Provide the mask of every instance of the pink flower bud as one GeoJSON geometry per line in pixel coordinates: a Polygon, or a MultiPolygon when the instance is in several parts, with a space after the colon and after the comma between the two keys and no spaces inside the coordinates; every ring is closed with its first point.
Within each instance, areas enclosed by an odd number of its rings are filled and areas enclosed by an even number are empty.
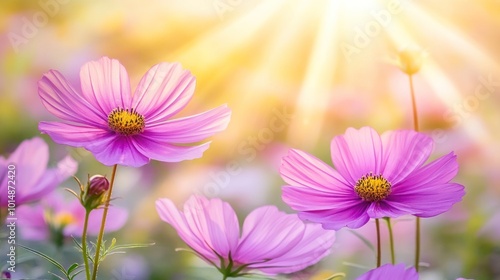
{"type": "Polygon", "coordinates": [[[103,204],[105,195],[109,188],[109,181],[104,176],[100,175],[95,175],[90,178],[86,188],[81,198],[82,205],[88,210],[92,210],[97,208],[103,204]]]}
{"type": "Polygon", "coordinates": [[[87,193],[87,195],[94,196],[99,196],[106,192],[109,188],[109,182],[106,177],[99,175],[95,175],[90,178],[89,185],[87,193]]]}

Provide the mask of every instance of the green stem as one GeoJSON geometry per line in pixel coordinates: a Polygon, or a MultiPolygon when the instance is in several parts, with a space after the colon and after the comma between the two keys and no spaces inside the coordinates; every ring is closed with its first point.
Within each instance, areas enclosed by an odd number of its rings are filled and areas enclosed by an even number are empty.
{"type": "Polygon", "coordinates": [[[415,259],[415,268],[417,272],[419,271],[420,255],[420,217],[416,217],[416,240],[415,259]]]}
{"type": "Polygon", "coordinates": [[[106,199],[103,212],[101,225],[96,245],[96,250],[94,258],[94,263],[92,276],[92,280],[96,280],[99,263],[101,244],[103,239],[104,231],[109,205],[111,198],[114,182],[117,167],[117,163],[113,166],[111,178],[110,185],[106,199]]]}
{"type": "Polygon", "coordinates": [[[84,226],[82,236],[82,251],[84,262],[86,275],[86,279],[89,280],[90,280],[90,270],[88,261],[87,248],[87,231],[89,216],[91,211],[87,210],[86,211],[84,223],[84,226]]]}
{"type": "Polygon", "coordinates": [[[381,242],[380,233],[380,229],[379,218],[375,219],[376,224],[377,246],[377,260],[376,258],[377,267],[380,267],[381,265],[381,242]]]}
{"type": "Polygon", "coordinates": [[[391,223],[391,219],[387,217],[383,219],[386,220],[389,234],[390,249],[391,257],[391,263],[394,264],[395,264],[395,256],[394,243],[393,232],[391,223]]]}
{"type": "MultiPolygon", "coordinates": [[[[413,76],[409,74],[409,80],[410,90],[412,102],[413,118],[414,130],[418,132],[419,131],[419,127],[417,109],[414,90],[413,81],[413,76]]],[[[415,245],[415,268],[417,272],[419,271],[420,255],[420,218],[416,216],[416,225],[415,230],[416,228],[415,238],[416,236],[415,245]]]]}

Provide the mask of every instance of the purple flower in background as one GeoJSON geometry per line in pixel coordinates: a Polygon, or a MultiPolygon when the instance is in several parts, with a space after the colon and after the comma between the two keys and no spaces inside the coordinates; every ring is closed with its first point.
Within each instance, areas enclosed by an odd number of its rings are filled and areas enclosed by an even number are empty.
{"type": "Polygon", "coordinates": [[[284,159],[279,173],[288,185],[283,187],[282,199],[293,209],[299,211],[300,218],[322,224],[324,228],[337,230],[345,226],[352,228],[359,228],[368,222],[370,218],[397,217],[407,214],[411,214],[421,217],[432,217],[449,210],[453,204],[461,200],[465,193],[462,185],[450,182],[458,172],[458,164],[455,156],[452,152],[424,166],[433,148],[432,139],[425,135],[414,131],[389,131],[380,136],[371,128],[365,127],[358,130],[349,127],[344,135],[335,137],[331,143],[331,157],[336,170],[308,153],[292,149],[284,159]]]}
{"type": "Polygon", "coordinates": [[[5,158],[0,155],[0,208],[8,206],[8,186],[15,186],[15,200],[17,206],[38,200],[48,194],[64,181],[75,173],[78,165],[72,158],[68,156],[57,163],[56,168],[47,168],[49,157],[49,152],[48,145],[40,138],[36,137],[31,139],[23,141],[9,157],[5,158]],[[7,183],[10,181],[14,181],[14,183],[7,183]]]}
{"type": "Polygon", "coordinates": [[[198,142],[225,129],[230,119],[230,110],[224,105],[203,113],[192,116],[171,120],[170,119],[187,105],[194,93],[195,79],[188,70],[183,70],[179,63],[161,63],[152,67],[141,80],[134,94],[131,93],[128,75],[124,67],[116,60],[104,57],[99,60],[86,63],[80,71],[81,93],[77,92],[58,71],[52,70],[45,74],[38,83],[41,100],[48,111],[65,122],[40,122],[39,127],[40,131],[49,135],[56,143],[85,148],[94,154],[97,160],[106,165],[118,164],[137,167],[148,163],[151,159],[168,162],[175,162],[201,157],[204,151],[209,148],[209,143],[187,147],[185,144],[198,142]]]}
{"type": "Polygon", "coordinates": [[[241,236],[239,223],[236,214],[229,204],[219,199],[209,199],[199,196],[191,196],[184,205],[184,211],[179,211],[169,199],[160,199],[156,201],[156,208],[162,220],[172,225],[177,231],[179,235],[196,254],[207,262],[215,266],[226,277],[234,277],[246,274],[251,270],[257,270],[270,275],[296,272],[316,263],[329,253],[335,238],[334,232],[325,230],[315,224],[304,224],[296,215],[280,212],[275,206],[266,206],[256,209],[249,214],[244,221],[241,236]]]}
{"type": "Polygon", "coordinates": [[[375,269],[371,270],[357,278],[357,280],[386,280],[390,279],[407,280],[418,280],[419,278],[415,268],[411,267],[406,269],[404,264],[399,264],[395,265],[387,264],[382,266],[375,269]]]}
{"type": "MultiPolygon", "coordinates": [[[[83,229],[85,214],[85,208],[81,205],[79,200],[72,196],[67,199],[59,193],[54,192],[35,205],[25,205],[18,208],[16,212],[18,219],[21,237],[25,239],[34,240],[46,240],[50,237],[55,240],[60,239],[59,236],[55,238],[51,234],[61,235],[60,237],[81,237],[83,229]]],[[[108,213],[108,218],[106,224],[106,232],[110,232],[118,230],[126,223],[128,216],[127,210],[123,208],[114,206],[110,206],[108,213]]],[[[89,217],[88,234],[97,236],[99,231],[103,209],[99,208],[92,211],[89,217]]]]}

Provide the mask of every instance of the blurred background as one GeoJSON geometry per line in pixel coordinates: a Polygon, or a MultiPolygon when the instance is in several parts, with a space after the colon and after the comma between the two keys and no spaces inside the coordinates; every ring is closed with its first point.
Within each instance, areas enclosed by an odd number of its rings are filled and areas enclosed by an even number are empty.
{"type": "MultiPolygon", "coordinates": [[[[0,7],[0,154],[7,157],[22,140],[41,135],[36,127],[39,121],[53,119],[40,102],[37,92],[37,82],[48,69],[57,69],[78,88],[80,68],[85,62],[107,56],[118,59],[128,71],[133,89],[150,66],[163,61],[179,62],[197,78],[195,96],[180,116],[195,114],[227,102],[233,113],[228,129],[212,138],[211,147],[201,159],[173,164],[154,162],[141,168],[118,167],[114,204],[129,209],[129,219],[121,230],[106,235],[107,240],[115,236],[119,243],[157,243],[152,247],[128,250],[126,254],[110,256],[99,269],[103,279],[220,279],[219,273],[189,253],[175,252],[175,248],[186,247],[171,226],[160,221],[154,207],[156,198],[168,197],[180,205],[193,193],[222,198],[233,205],[241,219],[258,206],[272,204],[289,213],[294,212],[281,201],[280,187],[284,184],[278,173],[281,158],[292,147],[308,151],[330,164],[329,147],[331,139],[351,127],[371,126],[381,133],[393,129],[413,129],[408,77],[396,65],[398,52],[405,48],[418,48],[425,54],[421,70],[413,76],[421,130],[436,140],[435,157],[455,150],[460,164],[460,172],[455,180],[466,186],[467,196],[447,213],[423,221],[422,261],[428,264],[420,279],[455,279],[460,276],[477,279],[500,279],[500,109],[500,2],[492,0],[469,1],[461,0],[430,1],[390,0],[359,1],[211,0],[86,1],[56,0],[23,1],[1,0],[0,7]]],[[[374,253],[350,230],[340,230],[332,253],[317,265],[284,279],[323,279],[330,274],[343,271],[350,280],[374,266],[374,253]]],[[[49,137],[42,135],[50,147],[52,164],[69,153],[79,162],[78,177],[83,180],[90,174],[111,174],[111,168],[101,165],[86,150],[56,145],[49,137]]],[[[413,264],[414,223],[411,217],[404,217],[395,222],[396,254],[399,262],[413,264]]],[[[46,270],[56,271],[44,261],[19,250],[25,261],[18,264],[20,278],[51,279],[46,270]]],[[[68,262],[79,259],[69,239],[61,250],[48,243],[25,241],[29,245],[68,262]]],[[[357,232],[369,240],[375,240],[374,225],[370,223],[357,232]]],[[[58,189],[78,187],[68,180],[58,189]]],[[[384,251],[384,262],[389,262],[388,255],[384,251]]]]}

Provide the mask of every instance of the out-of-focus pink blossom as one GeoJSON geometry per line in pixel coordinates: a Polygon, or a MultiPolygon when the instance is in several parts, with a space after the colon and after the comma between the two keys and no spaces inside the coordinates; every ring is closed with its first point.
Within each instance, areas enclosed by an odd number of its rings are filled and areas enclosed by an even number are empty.
{"type": "MultiPolygon", "coordinates": [[[[50,238],[51,230],[55,230],[52,233],[59,233],[67,237],[81,237],[83,229],[85,214],[85,209],[77,198],[71,196],[67,200],[61,193],[53,193],[38,203],[33,205],[26,205],[22,206],[17,209],[17,214],[20,234],[22,238],[32,240],[46,240],[50,238]]],[[[118,230],[123,227],[127,220],[128,214],[127,210],[123,208],[110,205],[105,231],[110,232],[118,230]]],[[[96,236],[99,232],[103,209],[96,209],[91,212],[89,219],[87,234],[96,236]]]]}
{"type": "Polygon", "coordinates": [[[38,200],[49,194],[60,184],[76,172],[78,165],[69,155],[58,162],[56,167],[52,168],[47,168],[49,157],[49,151],[48,146],[39,136],[31,139],[23,141],[9,157],[5,158],[0,155],[0,208],[8,206],[8,186],[12,186],[15,190],[14,198],[17,206],[38,200]]]}
{"type": "Polygon", "coordinates": [[[290,273],[298,271],[316,263],[329,253],[335,237],[335,232],[322,229],[320,225],[314,224],[305,224],[294,214],[287,214],[280,211],[274,206],[265,206],[256,209],[246,217],[241,234],[238,220],[236,214],[229,204],[219,199],[210,199],[200,196],[191,196],[184,205],[183,212],[177,209],[171,200],[165,198],[157,200],[156,207],[161,219],[170,224],[176,229],[179,235],[202,259],[218,268],[226,277],[234,277],[242,275],[251,270],[259,270],[264,273],[269,274],[290,273]]]}

